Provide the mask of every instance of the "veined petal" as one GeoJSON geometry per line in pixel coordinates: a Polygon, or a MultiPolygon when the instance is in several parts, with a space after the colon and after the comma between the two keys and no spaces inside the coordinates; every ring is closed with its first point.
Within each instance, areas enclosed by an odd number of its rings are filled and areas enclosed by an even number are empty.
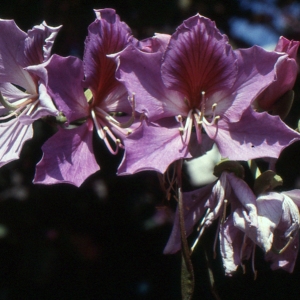
{"type": "Polygon", "coordinates": [[[239,201],[247,211],[248,217],[249,215],[250,226],[252,226],[256,227],[257,225],[257,215],[256,202],[256,198],[254,194],[245,181],[239,178],[232,173],[224,172],[223,172],[221,176],[222,178],[223,174],[226,174],[226,179],[229,183],[231,187],[233,192],[236,196],[239,201]]]}
{"type": "Polygon", "coordinates": [[[236,80],[237,72],[236,57],[231,47],[228,43],[228,38],[217,29],[214,22],[198,14],[186,20],[177,29],[171,38],[164,56],[162,66],[162,78],[165,85],[169,88],[177,91],[184,95],[192,108],[200,108],[201,98],[201,93],[203,90],[208,98],[213,94],[219,91],[230,89],[236,80]]]}
{"type": "Polygon", "coordinates": [[[95,10],[97,18],[88,28],[88,36],[85,41],[84,66],[84,72],[85,76],[84,87],[91,89],[94,97],[92,105],[97,106],[104,101],[107,95],[108,95],[121,84],[115,78],[116,65],[114,61],[106,56],[106,55],[118,52],[124,49],[133,39],[131,35],[131,31],[125,23],[121,22],[119,17],[113,9],[104,9],[100,10],[95,10]]]}
{"type": "Polygon", "coordinates": [[[285,191],[281,193],[287,196],[292,199],[295,204],[296,204],[299,209],[300,209],[300,189],[293,189],[295,190],[285,191]]]}
{"type": "Polygon", "coordinates": [[[222,258],[223,265],[225,272],[225,274],[230,276],[234,272],[235,272],[239,265],[241,265],[243,259],[249,259],[251,252],[250,247],[245,247],[245,251],[242,251],[244,240],[244,234],[241,230],[234,226],[233,218],[232,215],[229,215],[225,222],[220,224],[220,230],[219,234],[220,244],[220,250],[222,258]]]}
{"type": "MultiPolygon", "coordinates": [[[[13,104],[17,102],[22,99],[26,98],[28,95],[28,94],[15,87],[13,84],[7,83],[0,83],[0,91],[2,95],[9,103],[13,104]]],[[[1,104],[0,105],[0,114],[1,116],[9,113],[9,110],[6,108],[1,104]]]]}
{"type": "Polygon", "coordinates": [[[92,144],[92,137],[93,125],[91,120],[78,127],[70,130],[61,129],[44,144],[42,148],[44,154],[41,160],[36,167],[36,172],[34,180],[34,183],[48,184],[65,183],[69,183],[78,186],[80,186],[87,177],[100,169],[95,159],[92,144]]]}
{"type": "Polygon", "coordinates": [[[50,94],[59,110],[62,111],[67,118],[69,122],[85,117],[89,116],[89,106],[82,87],[82,80],[84,76],[83,71],[82,61],[78,58],[70,56],[68,57],[62,57],[54,54],[48,61],[40,65],[32,66],[26,69],[42,78],[42,80],[47,88],[48,93],[50,94]]]}
{"type": "Polygon", "coordinates": [[[107,95],[102,103],[100,103],[98,107],[102,108],[104,111],[109,112],[120,112],[130,114],[132,113],[132,108],[128,100],[128,93],[124,85],[120,84],[115,87],[112,92],[107,95]]]}
{"type": "Polygon", "coordinates": [[[161,173],[164,173],[169,165],[173,162],[181,158],[190,158],[188,147],[183,144],[178,128],[178,123],[172,119],[166,119],[163,124],[154,124],[144,121],[141,127],[124,139],[125,149],[125,154],[122,162],[118,170],[119,175],[131,174],[146,170],[154,170],[161,173]]]}
{"type": "Polygon", "coordinates": [[[23,145],[27,140],[32,138],[33,134],[33,130],[32,125],[24,125],[20,123],[17,119],[13,119],[9,125],[4,123],[0,123],[0,137],[1,135],[0,144],[0,167],[10,162],[19,158],[21,150],[23,145]]]}
{"type": "Polygon", "coordinates": [[[247,160],[265,156],[277,158],[283,149],[294,142],[300,139],[300,135],[295,131],[291,129],[286,125],[281,120],[278,116],[272,116],[265,112],[259,113],[254,112],[249,108],[242,116],[239,122],[231,123],[226,123],[220,120],[217,125],[211,126],[205,126],[205,130],[210,137],[214,139],[222,156],[234,160],[247,160]]]}
{"type": "Polygon", "coordinates": [[[271,249],[273,241],[275,228],[277,227],[280,221],[282,214],[282,210],[283,196],[278,193],[271,192],[266,195],[262,195],[257,199],[257,203],[259,218],[259,222],[257,232],[257,242],[260,247],[266,252],[267,252],[271,249]]]}
{"type": "Polygon", "coordinates": [[[256,98],[271,84],[276,84],[277,73],[277,69],[280,64],[287,59],[286,55],[272,51],[267,51],[258,46],[254,46],[248,49],[243,49],[235,50],[235,53],[238,60],[238,69],[237,80],[233,88],[234,94],[236,95],[234,101],[232,101],[232,105],[227,106],[227,110],[224,112],[224,116],[232,122],[236,122],[240,119],[241,115],[256,98]]]}
{"type": "Polygon", "coordinates": [[[20,123],[27,125],[31,124],[34,121],[46,116],[57,116],[59,113],[57,109],[54,105],[51,98],[48,93],[44,84],[40,84],[39,87],[39,102],[31,114],[27,114],[19,116],[18,119],[20,123]]]}
{"type": "Polygon", "coordinates": [[[281,216],[280,220],[276,227],[276,231],[274,231],[273,246],[274,251],[271,251],[266,254],[266,260],[271,262],[271,268],[276,269],[281,268],[289,272],[292,272],[294,268],[299,248],[299,227],[300,219],[298,207],[295,204],[291,198],[284,194],[280,194],[283,198],[281,216]],[[273,252],[282,250],[283,249],[285,250],[279,253],[273,252]]]}
{"type": "Polygon", "coordinates": [[[32,78],[27,71],[23,70],[23,68],[18,64],[17,59],[20,44],[27,38],[27,34],[19,29],[13,20],[0,20],[0,83],[9,82],[17,85],[27,90],[29,93],[36,92],[35,84],[32,78]]]}
{"type": "Polygon", "coordinates": [[[298,72],[298,66],[296,60],[292,58],[289,58],[286,54],[278,59],[278,61],[275,66],[275,76],[274,80],[269,87],[265,89],[261,95],[259,95],[257,99],[258,109],[271,110],[278,99],[289,90],[292,90],[296,80],[298,72]]]}
{"type": "Polygon", "coordinates": [[[44,22],[41,24],[33,27],[33,29],[28,31],[28,35],[25,40],[22,40],[20,44],[17,58],[17,62],[23,67],[26,67],[32,65],[36,65],[41,63],[49,59],[51,54],[51,50],[55,39],[59,31],[62,26],[56,27],[50,27],[44,22]]]}
{"type": "Polygon", "coordinates": [[[165,117],[181,115],[186,116],[189,110],[188,106],[184,103],[184,96],[177,93],[177,92],[169,90],[163,84],[160,71],[162,55],[162,52],[148,53],[144,52],[131,45],[129,45],[125,50],[114,56],[117,62],[118,66],[116,73],[116,78],[124,84],[130,94],[135,93],[136,103],[136,110],[141,113],[144,113],[151,122],[165,117]]]}

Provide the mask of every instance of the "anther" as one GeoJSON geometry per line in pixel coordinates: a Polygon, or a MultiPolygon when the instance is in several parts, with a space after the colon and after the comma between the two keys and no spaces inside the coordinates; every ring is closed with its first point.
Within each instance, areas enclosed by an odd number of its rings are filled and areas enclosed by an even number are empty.
{"type": "Polygon", "coordinates": [[[177,129],[179,130],[179,131],[181,135],[184,135],[184,128],[181,127],[177,129]]]}
{"type": "Polygon", "coordinates": [[[177,115],[179,116],[176,116],[176,120],[180,123],[184,120],[183,119],[181,115],[177,115]]]}
{"type": "Polygon", "coordinates": [[[214,111],[216,109],[217,105],[217,103],[214,103],[212,106],[212,111],[214,111]]]}
{"type": "Polygon", "coordinates": [[[214,119],[214,123],[217,124],[220,119],[220,116],[216,116],[214,119]]]}

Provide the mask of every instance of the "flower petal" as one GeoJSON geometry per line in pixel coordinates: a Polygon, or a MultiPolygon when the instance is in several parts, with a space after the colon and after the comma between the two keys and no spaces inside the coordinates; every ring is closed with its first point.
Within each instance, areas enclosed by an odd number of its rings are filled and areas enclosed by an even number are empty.
{"type": "Polygon", "coordinates": [[[19,122],[18,119],[13,119],[5,123],[0,123],[0,137],[1,135],[0,144],[0,167],[10,162],[19,158],[23,145],[27,140],[32,138],[33,134],[33,129],[31,124],[33,121],[28,125],[24,125],[19,122]]]}
{"type": "Polygon", "coordinates": [[[161,52],[147,53],[140,50],[131,45],[129,45],[126,49],[115,56],[118,66],[115,77],[125,85],[130,95],[134,93],[136,100],[136,110],[141,113],[144,113],[151,122],[165,117],[181,115],[186,116],[189,110],[187,106],[184,102],[184,97],[176,92],[167,89],[162,82],[160,70],[161,64],[162,54],[161,52]]]}
{"type": "Polygon", "coordinates": [[[235,227],[233,223],[233,218],[231,214],[225,222],[220,224],[220,230],[219,234],[220,244],[220,250],[222,258],[223,265],[226,275],[230,275],[235,272],[239,265],[241,265],[243,257],[241,257],[241,253],[249,258],[249,247],[246,247],[247,254],[242,251],[244,239],[244,233],[236,227],[235,227]]]}
{"type": "Polygon", "coordinates": [[[79,187],[84,180],[92,174],[100,169],[95,159],[92,144],[92,138],[93,126],[91,120],[76,128],[68,130],[64,129],[61,129],[44,144],[42,148],[44,154],[41,160],[36,167],[36,172],[34,180],[34,183],[48,184],[69,183],[79,187]]]}
{"type": "Polygon", "coordinates": [[[198,14],[186,20],[177,29],[171,38],[163,59],[162,70],[162,76],[164,84],[169,88],[178,91],[186,97],[189,102],[191,107],[199,108],[201,100],[201,92],[204,90],[208,98],[217,91],[228,90],[231,88],[236,80],[237,70],[235,55],[231,47],[228,43],[228,38],[217,29],[214,22],[198,14]]]}
{"type": "Polygon", "coordinates": [[[287,59],[287,56],[281,53],[267,51],[258,46],[254,46],[248,49],[240,49],[235,51],[238,63],[238,69],[237,80],[232,89],[235,95],[235,98],[231,105],[227,106],[227,110],[223,113],[225,117],[232,122],[236,122],[240,119],[241,115],[250,104],[271,84],[276,84],[277,69],[280,64],[287,59]]]}
{"type": "Polygon", "coordinates": [[[85,41],[84,64],[84,72],[85,76],[84,87],[89,88],[92,90],[94,97],[94,105],[100,105],[109,94],[121,84],[115,79],[116,65],[114,61],[106,56],[106,55],[121,51],[133,40],[130,28],[125,23],[121,22],[119,17],[113,9],[95,10],[97,18],[88,28],[88,36],[85,41]]]}
{"type": "Polygon", "coordinates": [[[62,57],[54,54],[46,63],[39,65],[29,67],[28,70],[29,70],[42,78],[42,80],[46,86],[49,93],[60,111],[62,111],[67,118],[69,122],[89,116],[89,108],[86,97],[85,97],[82,85],[83,73],[82,61],[80,59],[71,56],[67,57],[62,57]]]}
{"type": "Polygon", "coordinates": [[[27,38],[27,34],[19,29],[13,20],[0,20],[0,83],[9,82],[15,84],[25,89],[30,93],[32,92],[36,92],[35,84],[32,78],[27,71],[23,70],[23,68],[18,64],[17,59],[18,53],[20,50],[19,45],[27,38]]]}
{"type": "Polygon", "coordinates": [[[208,135],[215,140],[216,143],[222,156],[234,160],[247,160],[267,156],[277,158],[283,149],[294,142],[300,139],[300,135],[295,131],[291,129],[286,125],[281,120],[278,116],[272,116],[265,112],[259,113],[252,111],[252,109],[248,109],[242,116],[239,122],[231,123],[227,123],[221,119],[216,126],[206,126],[205,129],[208,135]]]}
{"type": "Polygon", "coordinates": [[[178,123],[174,120],[167,119],[162,123],[158,124],[154,124],[144,121],[141,127],[124,139],[125,149],[125,154],[122,162],[118,170],[119,175],[131,174],[146,170],[154,170],[161,173],[164,173],[169,165],[173,162],[181,158],[190,158],[188,147],[183,144],[178,128],[178,123]]]}
{"type": "MultiPolygon", "coordinates": [[[[205,205],[208,198],[211,192],[213,184],[209,184],[202,188],[195,190],[191,192],[184,192],[183,195],[184,222],[185,224],[186,236],[189,236],[192,232],[194,227],[200,219],[204,215],[205,211],[205,205]]],[[[164,249],[164,254],[171,254],[175,253],[181,249],[181,237],[179,221],[179,213],[177,208],[176,212],[173,226],[171,234],[167,243],[164,249]]]]}
{"type": "Polygon", "coordinates": [[[36,65],[41,63],[49,59],[51,54],[51,50],[55,39],[59,31],[62,26],[56,27],[50,27],[44,22],[41,24],[33,27],[33,29],[28,31],[28,35],[26,39],[21,41],[17,58],[17,62],[23,67],[26,67],[32,65],[36,65]]]}

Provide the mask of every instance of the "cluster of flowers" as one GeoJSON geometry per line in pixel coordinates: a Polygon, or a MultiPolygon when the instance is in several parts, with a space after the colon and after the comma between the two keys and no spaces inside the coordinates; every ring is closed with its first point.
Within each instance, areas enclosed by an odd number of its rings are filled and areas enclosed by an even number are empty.
{"type": "MultiPolygon", "coordinates": [[[[0,20],[0,166],[18,158],[24,142],[33,136],[32,123],[37,119],[53,117],[57,124],[57,131],[42,147],[43,157],[36,167],[34,183],[51,184],[64,182],[80,186],[88,176],[100,169],[94,157],[92,138],[94,129],[113,155],[123,148],[124,155],[118,170],[118,175],[131,174],[145,170],[153,170],[163,174],[173,162],[203,156],[213,148],[217,148],[222,158],[245,161],[257,158],[277,158],[285,147],[300,139],[299,133],[288,127],[282,120],[290,107],[291,93],[298,71],[296,59],[299,42],[291,41],[281,37],[274,51],[267,51],[258,46],[234,50],[212,21],[198,14],[184,21],[172,35],[158,34],[151,38],[140,41],[133,37],[129,27],[121,21],[113,9],[95,10],[96,20],[89,26],[83,60],[76,57],[62,57],[50,52],[60,27],[53,28],[44,23],[25,33],[11,20],[0,20]]],[[[187,236],[191,233],[195,225],[199,224],[200,236],[206,227],[219,218],[219,231],[221,250],[226,273],[230,274],[253,253],[255,244],[265,250],[267,260],[271,260],[273,268],[283,268],[292,272],[298,249],[300,190],[278,193],[266,188],[255,194],[243,180],[225,168],[214,181],[194,191],[183,193],[184,218],[187,236]],[[225,211],[230,203],[231,213],[225,211]]],[[[178,212],[170,239],[165,249],[165,253],[174,253],[181,248],[178,212]]]]}

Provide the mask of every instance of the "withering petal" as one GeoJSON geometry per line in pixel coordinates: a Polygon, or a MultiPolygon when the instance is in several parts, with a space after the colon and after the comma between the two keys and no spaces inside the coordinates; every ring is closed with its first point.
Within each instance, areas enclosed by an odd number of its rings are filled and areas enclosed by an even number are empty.
{"type": "MultiPolygon", "coordinates": [[[[186,232],[186,236],[189,236],[192,232],[194,227],[204,214],[205,212],[205,206],[211,192],[213,184],[209,184],[202,188],[195,190],[191,192],[184,192],[183,195],[184,222],[186,232]]],[[[181,235],[179,221],[179,213],[177,208],[174,223],[170,237],[164,250],[164,254],[171,254],[175,253],[181,249],[181,235]]]]}

